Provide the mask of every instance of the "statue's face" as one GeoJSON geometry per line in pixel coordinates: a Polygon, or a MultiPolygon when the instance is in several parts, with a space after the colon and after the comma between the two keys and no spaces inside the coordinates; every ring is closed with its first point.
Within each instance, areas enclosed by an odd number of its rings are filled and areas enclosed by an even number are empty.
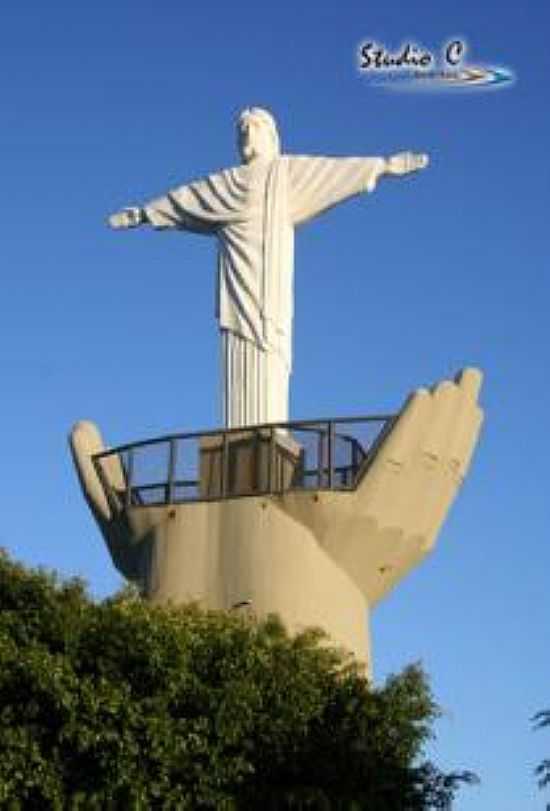
{"type": "Polygon", "coordinates": [[[238,126],[238,143],[239,149],[243,162],[248,163],[258,158],[271,159],[275,156],[277,152],[270,129],[258,116],[248,115],[240,120],[238,126]]]}

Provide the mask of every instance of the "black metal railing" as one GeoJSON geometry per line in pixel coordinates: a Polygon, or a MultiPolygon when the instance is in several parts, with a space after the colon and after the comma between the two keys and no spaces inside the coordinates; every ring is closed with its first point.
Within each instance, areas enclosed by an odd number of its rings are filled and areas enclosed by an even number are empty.
{"type": "Polygon", "coordinates": [[[353,490],[373,457],[374,450],[389,430],[394,418],[386,415],[342,418],[253,426],[233,429],[172,435],[125,445],[94,455],[93,462],[112,507],[118,510],[135,506],[160,505],[201,500],[215,500],[247,495],[274,494],[294,490],[353,490]]]}

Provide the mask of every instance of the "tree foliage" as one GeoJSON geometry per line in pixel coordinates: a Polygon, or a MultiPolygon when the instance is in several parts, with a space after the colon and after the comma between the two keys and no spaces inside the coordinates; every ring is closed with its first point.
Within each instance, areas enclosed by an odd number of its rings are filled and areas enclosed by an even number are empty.
{"type": "Polygon", "coordinates": [[[472,777],[465,773],[443,774],[431,763],[418,763],[437,711],[422,671],[413,665],[378,689],[371,687],[356,664],[328,646],[321,633],[313,630],[291,638],[275,617],[259,623],[229,614],[201,611],[195,606],[162,609],[125,596],[98,604],[90,600],[81,581],[58,582],[54,575],[25,569],[4,555],[0,559],[0,808],[16,809],[228,809],[364,809],[386,811],[448,808],[459,783],[472,777]]]}

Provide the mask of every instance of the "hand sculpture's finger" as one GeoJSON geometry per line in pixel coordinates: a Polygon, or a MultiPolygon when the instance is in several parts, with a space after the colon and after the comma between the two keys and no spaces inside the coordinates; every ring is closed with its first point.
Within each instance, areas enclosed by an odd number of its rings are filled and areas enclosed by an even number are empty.
{"type": "Polygon", "coordinates": [[[88,421],[79,421],[72,429],[69,440],[74,462],[84,495],[96,517],[103,521],[109,521],[112,517],[112,511],[106,497],[104,489],[93,463],[92,458],[94,454],[106,450],[100,433],[96,425],[88,421]]]}
{"type": "Polygon", "coordinates": [[[125,516],[123,495],[126,488],[126,477],[119,454],[110,454],[101,458],[94,464],[93,456],[106,450],[100,431],[94,423],[87,421],[80,421],[71,430],[69,441],[76,470],[84,496],[96,520],[105,540],[114,564],[127,579],[143,582],[144,560],[149,567],[150,548],[148,544],[135,543],[129,531],[125,516]]]}
{"type": "Polygon", "coordinates": [[[438,463],[445,456],[449,443],[450,434],[455,430],[456,413],[460,405],[459,391],[454,383],[449,380],[443,380],[433,388],[432,393],[433,410],[430,421],[429,432],[425,438],[421,450],[425,463],[430,464],[438,463]]]}
{"type": "Polygon", "coordinates": [[[423,501],[423,509],[416,520],[416,532],[423,537],[426,550],[432,546],[457,489],[461,485],[479,433],[482,419],[482,413],[476,401],[482,375],[476,370],[466,370],[460,374],[456,383],[445,381],[436,388],[433,395],[433,411],[430,430],[421,449],[423,464],[426,472],[430,471],[431,483],[423,501]]]}
{"type": "Polygon", "coordinates": [[[427,434],[418,449],[418,467],[417,482],[422,488],[416,493],[417,508],[411,512],[408,520],[412,533],[422,538],[422,548],[428,550],[433,545],[437,533],[452,502],[456,490],[460,482],[456,465],[452,466],[449,452],[457,432],[462,433],[464,413],[462,392],[456,384],[450,381],[443,381],[432,392],[432,407],[427,434]]]}
{"type": "Polygon", "coordinates": [[[466,368],[457,375],[455,381],[462,393],[462,418],[449,452],[450,464],[456,467],[457,474],[462,482],[467,473],[482,422],[483,414],[477,403],[478,396],[483,378],[481,371],[475,368],[466,368]]]}
{"type": "Polygon", "coordinates": [[[481,411],[477,405],[477,397],[482,383],[482,374],[478,369],[466,368],[457,375],[454,382],[445,381],[437,386],[433,395],[436,406],[429,433],[422,452],[427,456],[444,460],[449,469],[455,477],[458,485],[462,482],[471,453],[471,437],[479,428],[481,417],[481,411]]]}
{"type": "Polygon", "coordinates": [[[432,397],[426,389],[419,389],[408,399],[391,431],[376,456],[368,473],[359,487],[363,492],[361,497],[376,521],[383,525],[388,520],[388,509],[391,504],[391,520],[398,524],[402,513],[407,511],[410,498],[409,487],[404,485],[404,481],[408,481],[411,468],[411,459],[415,457],[419,443],[424,439],[432,411],[432,397]]]}

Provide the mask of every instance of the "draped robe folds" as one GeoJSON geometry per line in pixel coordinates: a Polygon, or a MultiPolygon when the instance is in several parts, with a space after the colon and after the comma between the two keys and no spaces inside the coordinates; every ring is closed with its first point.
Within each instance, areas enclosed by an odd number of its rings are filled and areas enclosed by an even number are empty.
{"type": "Polygon", "coordinates": [[[259,159],[182,186],[147,204],[143,209],[148,222],[158,229],[172,228],[216,236],[218,240],[218,284],[216,313],[222,334],[222,388],[224,420],[227,427],[288,421],[288,386],[292,365],[293,269],[294,228],[349,197],[375,188],[382,162],[380,158],[336,158],[297,156],[279,156],[272,160],[259,159]]]}

